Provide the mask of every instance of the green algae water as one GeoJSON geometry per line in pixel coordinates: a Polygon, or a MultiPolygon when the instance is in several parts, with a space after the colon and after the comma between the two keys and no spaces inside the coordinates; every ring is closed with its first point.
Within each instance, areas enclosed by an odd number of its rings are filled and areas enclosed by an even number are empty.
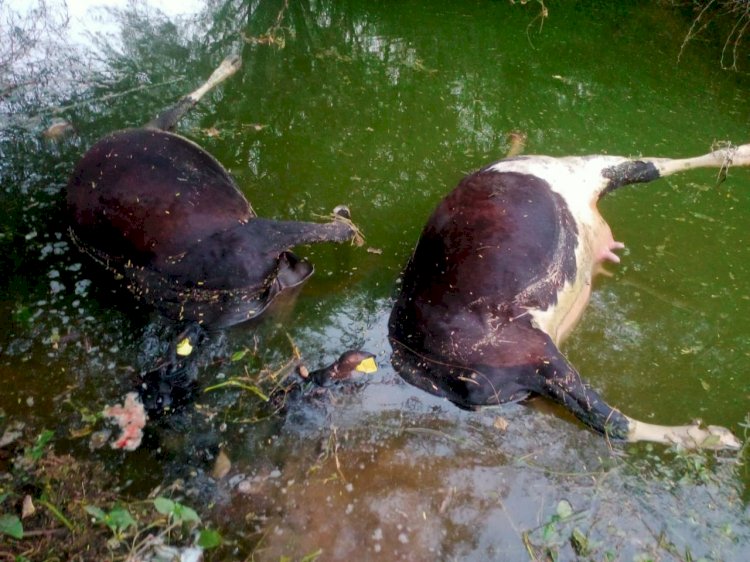
{"type": "MultiPolygon", "coordinates": [[[[2,98],[4,123],[0,141],[3,219],[0,223],[0,431],[21,420],[32,433],[54,428],[56,450],[105,462],[134,497],[181,477],[187,504],[211,506],[202,513],[229,541],[210,559],[296,560],[319,552],[319,559],[466,560],[586,559],[605,560],[741,560],[750,557],[747,453],[692,456],[658,447],[611,445],[556,407],[539,400],[467,413],[403,384],[389,364],[386,322],[400,274],[432,209],[463,175],[505,155],[511,131],[526,135],[526,153],[558,156],[597,153],[675,157],[705,154],[717,142],[750,142],[750,79],[745,71],[725,71],[720,64],[723,36],[718,28],[683,46],[692,16],[657,3],[582,1],[516,4],[496,1],[216,2],[180,19],[139,4],[110,15],[115,36],[98,35],[78,54],[96,62],[90,82],[52,85],[49,96],[76,133],[58,141],[39,140],[53,113],[49,106],[13,96],[2,98]],[[91,416],[123,398],[158,343],[158,321],[76,251],[66,234],[63,188],[76,161],[96,139],[114,129],[138,126],[203,81],[225,54],[240,51],[244,67],[184,119],[177,131],[202,145],[229,170],[259,216],[312,221],[344,202],[367,239],[364,247],[322,246],[297,248],[317,269],[292,308],[258,326],[240,326],[225,333],[220,354],[200,371],[197,406],[170,419],[150,422],[142,449],[130,454],[89,447],[89,434],[103,425],[91,416]],[[376,353],[379,370],[351,387],[331,390],[290,403],[285,417],[268,415],[258,394],[220,385],[233,378],[266,389],[296,352],[310,368],[330,362],[346,349],[361,348],[376,353]],[[219,449],[232,460],[230,472],[218,480],[210,475],[219,449]]],[[[599,278],[589,309],[562,351],[609,403],[636,419],[662,424],[685,424],[697,417],[743,436],[750,407],[750,169],[730,168],[724,182],[715,171],[696,171],[616,191],[600,204],[616,238],[628,246],[610,278],[599,278]]]]}

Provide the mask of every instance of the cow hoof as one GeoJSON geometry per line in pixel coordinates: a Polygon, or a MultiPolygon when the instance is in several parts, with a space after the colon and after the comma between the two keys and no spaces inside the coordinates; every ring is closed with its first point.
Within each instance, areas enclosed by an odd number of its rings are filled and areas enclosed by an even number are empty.
{"type": "Polygon", "coordinates": [[[724,427],[709,425],[705,430],[705,438],[699,444],[700,448],[713,449],[732,449],[736,450],[741,447],[741,443],[737,437],[730,431],[724,427]]]}
{"type": "Polygon", "coordinates": [[[720,450],[725,449],[736,450],[740,448],[741,444],[731,431],[723,427],[717,426],[707,426],[703,425],[699,422],[695,422],[691,425],[667,429],[674,429],[675,431],[669,434],[667,442],[682,446],[689,449],[697,449],[720,450]]]}
{"type": "Polygon", "coordinates": [[[343,219],[351,220],[351,213],[349,208],[345,205],[337,205],[333,210],[333,214],[338,217],[345,218],[343,219]]]}
{"type": "Polygon", "coordinates": [[[242,64],[242,60],[239,54],[230,54],[223,60],[219,67],[227,74],[232,74],[236,72],[240,68],[242,64]]]}

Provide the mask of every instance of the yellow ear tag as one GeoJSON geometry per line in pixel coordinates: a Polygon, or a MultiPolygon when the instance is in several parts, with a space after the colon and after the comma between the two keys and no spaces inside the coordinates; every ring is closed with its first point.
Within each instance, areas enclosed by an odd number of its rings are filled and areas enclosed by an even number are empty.
{"type": "Polygon", "coordinates": [[[190,343],[189,339],[186,337],[177,344],[176,349],[176,353],[181,356],[187,356],[191,354],[193,347],[190,343]]]}
{"type": "Polygon", "coordinates": [[[369,357],[359,363],[355,368],[357,371],[368,374],[373,373],[377,371],[377,365],[373,357],[369,357]]]}

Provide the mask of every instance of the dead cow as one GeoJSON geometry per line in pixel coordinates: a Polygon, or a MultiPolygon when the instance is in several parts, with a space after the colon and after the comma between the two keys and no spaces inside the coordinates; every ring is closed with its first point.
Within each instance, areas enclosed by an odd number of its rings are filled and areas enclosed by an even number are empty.
{"type": "Polygon", "coordinates": [[[633,419],[612,408],[595,392],[589,388],[558,348],[579,320],[590,297],[592,280],[606,260],[620,262],[615,252],[625,246],[614,240],[610,229],[596,208],[599,197],[623,185],[652,181],[676,172],[699,167],[750,166],[750,144],[687,159],[642,158],[634,160],[615,156],[552,157],[528,156],[504,159],[464,178],[433,212],[404,271],[400,293],[388,322],[393,364],[406,381],[465,408],[522,400],[529,395],[542,395],[560,403],[590,427],[614,439],[632,441],[645,440],[679,445],[736,448],[738,441],[726,428],[694,425],[672,427],[647,424],[633,419]]]}
{"type": "Polygon", "coordinates": [[[117,275],[124,277],[134,293],[172,319],[191,321],[215,327],[232,325],[258,316],[282,293],[300,285],[312,274],[313,266],[288,251],[294,246],[307,243],[358,241],[358,232],[344,206],[336,207],[331,222],[324,224],[273,220],[257,217],[233,180],[217,160],[193,142],[171,132],[181,117],[200,100],[204,94],[233,74],[240,66],[239,57],[227,57],[205,84],[143,127],[115,132],[98,141],[79,162],[69,181],[67,189],[67,202],[72,221],[71,234],[79,247],[117,275]]]}
{"type": "Polygon", "coordinates": [[[319,242],[362,242],[346,206],[335,207],[330,223],[282,221],[259,218],[227,172],[216,159],[193,142],[169,131],[206,93],[235,73],[240,66],[240,57],[230,56],[215,70],[206,83],[143,127],[115,132],[99,140],[78,163],[67,185],[67,203],[71,221],[70,234],[79,248],[127,283],[128,288],[139,298],[162,313],[169,320],[168,331],[174,330],[178,335],[165,338],[170,342],[165,356],[144,337],[147,364],[136,385],[151,416],[191,402],[198,368],[212,355],[212,346],[201,345],[199,353],[193,353],[194,347],[205,339],[205,328],[222,328],[257,318],[283,295],[292,297],[314,270],[311,264],[296,257],[289,249],[298,245],[319,242]]]}

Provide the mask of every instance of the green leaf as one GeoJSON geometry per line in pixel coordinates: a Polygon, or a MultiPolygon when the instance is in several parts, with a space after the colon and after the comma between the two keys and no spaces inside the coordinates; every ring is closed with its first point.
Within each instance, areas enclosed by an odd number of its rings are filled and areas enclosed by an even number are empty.
{"type": "Polygon", "coordinates": [[[221,545],[223,541],[222,537],[216,530],[210,529],[203,529],[200,533],[197,541],[197,545],[204,549],[209,549],[217,547],[221,545]]]}
{"type": "Polygon", "coordinates": [[[571,544],[574,550],[579,557],[587,556],[589,552],[589,546],[587,537],[577,528],[575,528],[572,533],[571,538],[571,544]]]}
{"type": "Polygon", "coordinates": [[[566,500],[561,500],[558,504],[556,509],[556,513],[560,520],[564,520],[571,516],[573,512],[571,504],[566,500]]]}
{"type": "Polygon", "coordinates": [[[243,359],[247,353],[248,349],[243,349],[232,354],[231,359],[234,362],[239,361],[243,359]]]}
{"type": "Polygon", "coordinates": [[[29,457],[34,461],[38,461],[42,457],[44,453],[44,449],[54,435],[54,432],[50,430],[44,430],[37,438],[36,442],[28,453],[28,457],[29,457]]]}
{"type": "Polygon", "coordinates": [[[171,515],[174,510],[175,506],[175,502],[167,498],[161,497],[156,497],[153,502],[156,509],[159,513],[166,515],[171,515]]]}
{"type": "Polygon", "coordinates": [[[4,514],[5,515],[0,515],[0,534],[5,534],[17,539],[23,539],[23,527],[21,521],[17,516],[4,514]]]}
{"type": "Polygon", "coordinates": [[[84,509],[88,513],[94,517],[97,521],[102,522],[106,519],[106,515],[103,510],[95,506],[91,505],[87,505],[84,509]]]}
{"type": "Polygon", "coordinates": [[[107,525],[114,529],[120,530],[124,530],[131,526],[136,526],[136,522],[128,510],[122,507],[115,507],[107,514],[106,519],[107,525]]]}
{"type": "Polygon", "coordinates": [[[162,514],[168,515],[178,522],[199,522],[200,518],[197,513],[191,508],[164,497],[158,497],[154,499],[154,505],[157,511],[162,514]]]}
{"type": "Polygon", "coordinates": [[[550,522],[543,526],[542,531],[542,538],[545,544],[552,542],[552,540],[557,538],[557,533],[554,522],[550,522]]]}
{"type": "Polygon", "coordinates": [[[191,508],[178,503],[174,503],[176,504],[172,513],[175,520],[181,522],[200,522],[200,518],[197,513],[191,508]]]}

